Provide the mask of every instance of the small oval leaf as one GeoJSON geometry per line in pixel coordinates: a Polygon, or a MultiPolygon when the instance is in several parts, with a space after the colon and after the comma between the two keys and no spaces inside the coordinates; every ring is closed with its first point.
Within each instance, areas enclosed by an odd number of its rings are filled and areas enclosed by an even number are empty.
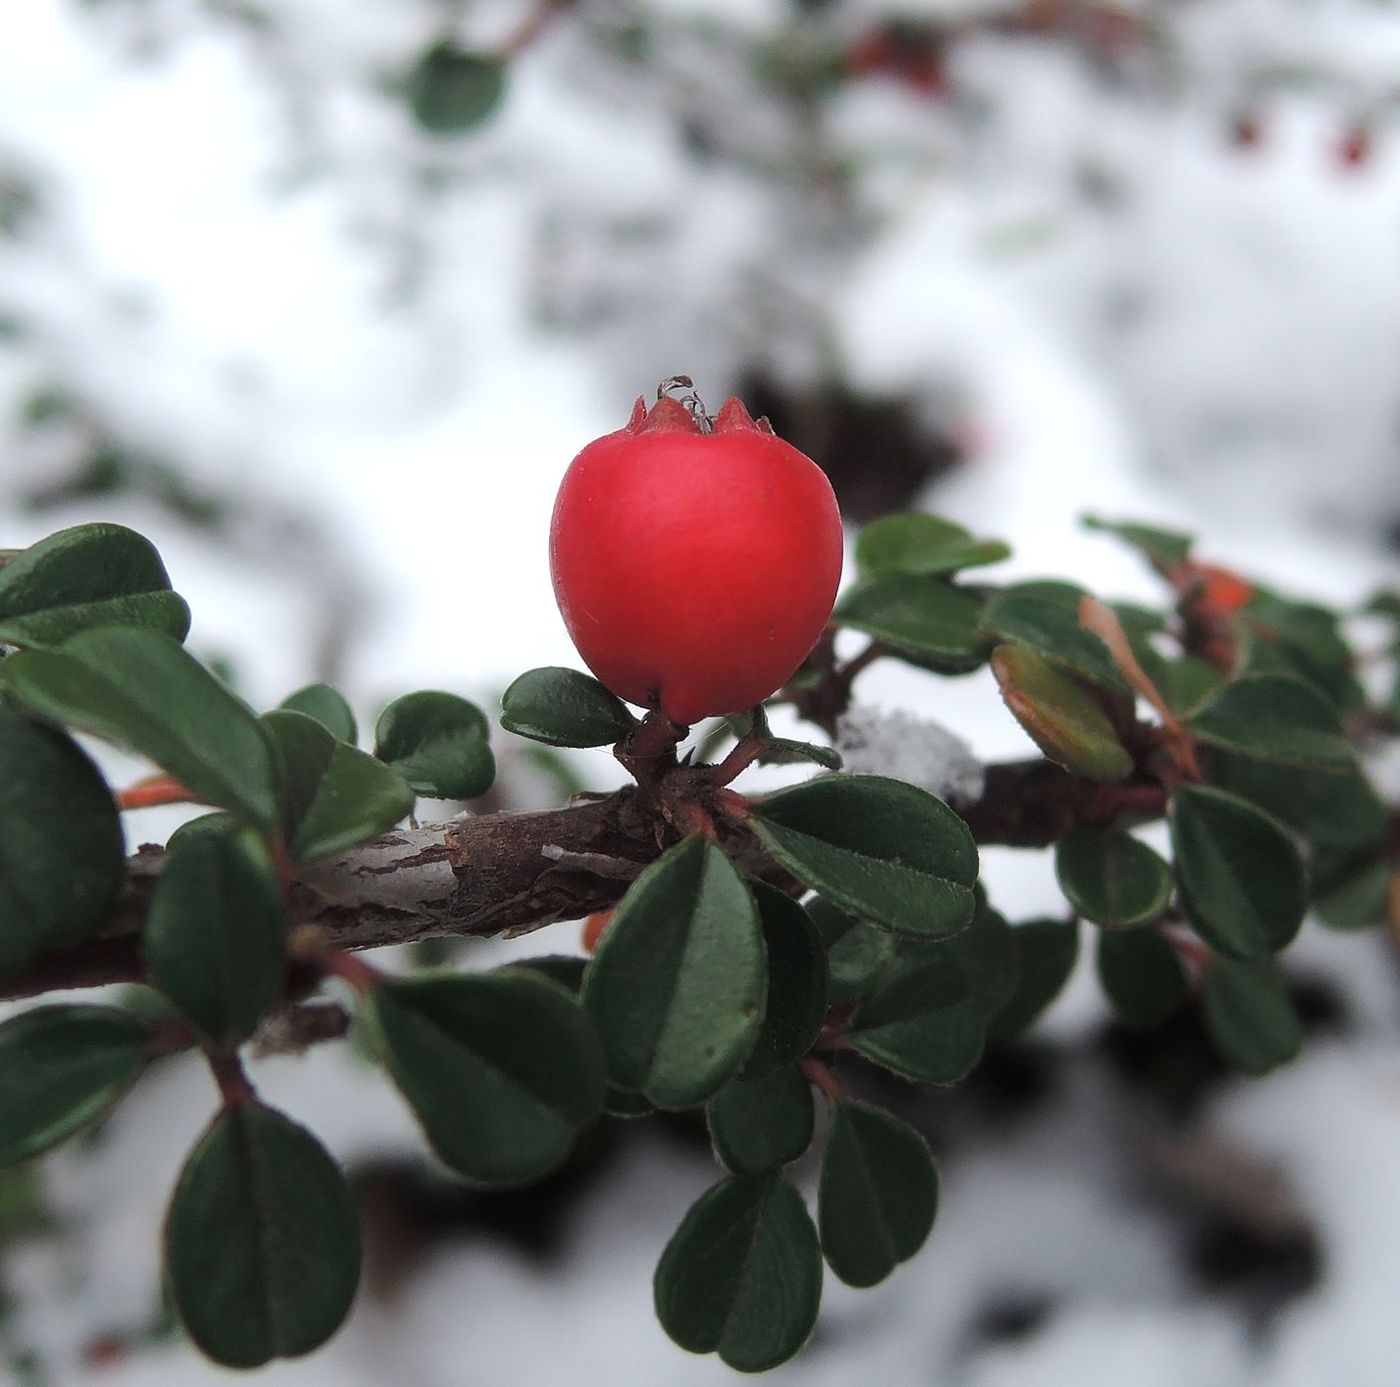
{"type": "Polygon", "coordinates": [[[601,1036],[610,1080],[621,1088],[639,1092],[657,1107],[682,1108],[702,1102],[738,1073],[755,1046],[762,1022],[766,975],[763,936],[750,892],[722,851],[703,837],[695,836],[674,847],[642,873],[626,894],[588,970],[582,995],[601,1036]]]}
{"type": "Polygon", "coordinates": [[[1104,642],[1079,624],[1079,601],[1083,591],[1066,584],[1027,583],[1011,587],[996,595],[987,605],[980,620],[983,630],[1003,641],[1035,652],[1047,661],[1115,692],[1127,692],[1127,685],[1104,642]]]}
{"type": "Polygon", "coordinates": [[[1129,927],[1152,921],[1165,912],[1171,898],[1172,882],[1170,866],[1148,846],[1124,831],[1103,831],[1080,826],[1073,829],[1057,844],[1055,858],[1057,879],[1071,906],[1083,917],[1106,927],[1129,927]]]}
{"type": "Polygon", "coordinates": [[[814,1106],[810,1085],[795,1065],[790,1065],[755,1080],[735,1079],[708,1100],[706,1117],[716,1155],[726,1168],[736,1174],[759,1174],[799,1159],[813,1140],[814,1106]]]}
{"type": "Polygon", "coordinates": [[[1259,674],[1241,677],[1223,685],[1190,717],[1190,729],[1199,740],[1254,759],[1280,764],[1346,771],[1356,769],[1357,757],[1334,705],[1313,687],[1294,677],[1259,674]]]}
{"type": "Polygon", "coordinates": [[[220,1113],[187,1159],[174,1192],[165,1233],[167,1277],[175,1309],[194,1343],[213,1360],[227,1367],[258,1368],[275,1358],[305,1355],[322,1345],[342,1323],[353,1301],[359,1277],[359,1226],[348,1187],[338,1166],[312,1134],[283,1115],[252,1101],[231,1106],[220,1113]]]}
{"type": "Polygon", "coordinates": [[[962,569],[992,564],[1010,557],[1011,548],[1002,541],[976,538],[962,526],[936,516],[918,513],[905,513],[885,517],[866,525],[857,537],[856,558],[862,571],[870,573],[896,572],[938,576],[952,574],[962,569]]]}
{"type": "Polygon", "coordinates": [[[1096,962],[1099,979],[1106,995],[1120,1016],[1133,1024],[1154,1025],[1163,1020],[1190,998],[1190,983],[1177,952],[1167,940],[1154,930],[1144,929],[1100,934],[1096,962]]]}
{"type": "Polygon", "coordinates": [[[932,1156],[921,1134],[905,1122],[872,1107],[843,1100],[833,1104],[819,1187],[818,1222],[822,1249],[827,1262],[842,1281],[857,1288],[874,1286],[921,1249],[933,1225],[938,1204],[938,1179],[932,1156]]]}
{"type": "Polygon", "coordinates": [[[767,996],[762,1028],[743,1072],[746,1078],[759,1078],[797,1060],[806,1053],[818,1034],[827,1009],[828,969],[821,937],[806,911],[787,895],[761,882],[751,886],[759,912],[767,963],[767,996]]]}
{"type": "Polygon", "coordinates": [[[930,938],[945,937],[962,929],[972,920],[978,863],[976,846],[964,821],[941,800],[909,784],[875,776],[846,776],[817,779],[770,796],[754,806],[752,824],[771,852],[798,879],[851,912],[896,931],[930,938]]]}
{"type": "Polygon", "coordinates": [[[978,597],[936,578],[898,572],[887,572],[859,580],[840,600],[832,616],[835,623],[877,638],[907,659],[951,674],[977,669],[985,657],[987,645],[978,628],[982,605],[978,597]]]}
{"type": "Polygon", "coordinates": [[[598,1039],[577,1001],[564,988],[531,971],[510,969],[484,975],[426,977],[381,983],[368,991],[363,1009],[383,1062],[419,1119],[434,1150],[446,1164],[478,1185],[498,1187],[528,1184],[552,1172],[567,1158],[580,1131],[600,1113],[605,1088],[598,1039]]]}
{"type": "Polygon", "coordinates": [[[105,1114],[138,1077],[149,1056],[151,1029],[134,1017],[113,1009],[86,1005],[50,1005],[23,1012],[0,1025],[0,1166],[9,1166],[49,1149],[105,1114]]]}
{"type": "Polygon", "coordinates": [[[338,740],[354,746],[357,740],[357,725],[353,712],[344,696],[331,686],[323,683],[314,683],[295,691],[282,701],[280,708],[301,713],[314,718],[338,740]]]}
{"type": "Polygon", "coordinates": [[[655,1309],[663,1329],[680,1347],[695,1353],[716,1352],[727,1366],[742,1372],[762,1372],[793,1357],[807,1340],[816,1322],[821,1292],[821,1253],[815,1228],[799,1194],[784,1178],[770,1175],[727,1178],[712,1188],[691,1209],[663,1252],[654,1281],[655,1309]]]}
{"type": "Polygon", "coordinates": [[[505,94],[506,70],[503,61],[494,54],[462,48],[448,40],[442,40],[425,51],[407,77],[407,95],[411,111],[420,126],[434,136],[451,137],[463,134],[482,124],[497,110],[505,94]]]}
{"type": "Polygon", "coordinates": [[[638,723],[625,704],[598,681],[578,671],[561,667],[544,667],[521,674],[502,695],[501,726],[511,732],[552,746],[581,748],[615,744],[633,730],[638,723]]]}
{"type": "Polygon", "coordinates": [[[1273,958],[1265,958],[1245,963],[1224,959],[1214,959],[1206,975],[1202,1000],[1205,1025],[1224,1059],[1247,1073],[1258,1075],[1295,1058],[1301,1046],[1302,1034],[1301,1023],[1290,996],[1286,980],[1273,958]]]}
{"type": "Polygon", "coordinates": [[[1011,938],[1016,958],[1016,986],[1010,997],[991,1020],[991,1034],[999,1039],[1009,1038],[1027,1029],[1060,993],[1073,971],[1079,948],[1079,929],[1077,920],[1037,919],[1012,926],[1011,938]]]}
{"type": "Polygon", "coordinates": [[[495,765],[489,742],[489,724],[477,706],[455,695],[436,691],[420,691],[398,698],[385,709],[377,722],[375,756],[390,765],[416,793],[446,799],[473,799],[485,793],[494,781],[495,765]]]}

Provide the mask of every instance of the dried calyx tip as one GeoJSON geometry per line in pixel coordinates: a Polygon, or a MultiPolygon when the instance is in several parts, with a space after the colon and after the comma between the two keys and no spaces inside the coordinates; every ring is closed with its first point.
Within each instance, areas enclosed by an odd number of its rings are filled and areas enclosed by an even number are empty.
{"type": "Polygon", "coordinates": [[[693,380],[689,375],[677,374],[666,378],[660,382],[657,388],[657,401],[661,400],[677,391],[686,392],[673,397],[690,412],[700,432],[708,434],[712,431],[714,421],[701,398],[695,390],[693,380]]]}

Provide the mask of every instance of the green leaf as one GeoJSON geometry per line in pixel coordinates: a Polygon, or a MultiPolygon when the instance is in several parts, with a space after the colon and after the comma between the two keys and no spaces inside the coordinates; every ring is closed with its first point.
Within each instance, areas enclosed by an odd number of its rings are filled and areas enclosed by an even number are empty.
{"type": "Polygon", "coordinates": [[[1043,585],[1023,584],[1003,590],[990,601],[982,613],[981,627],[1000,641],[1028,648],[1046,660],[1114,692],[1127,692],[1127,685],[1102,640],[1079,625],[1078,600],[1082,591],[1061,584],[1048,592],[1043,585]]]}
{"type": "Polygon", "coordinates": [[[358,732],[354,714],[344,696],[331,686],[323,683],[313,683],[294,692],[281,702],[280,708],[301,713],[313,718],[329,731],[336,739],[352,746],[356,744],[358,732]]]}
{"type": "Polygon", "coordinates": [[[851,1019],[847,1043],[862,1055],[908,1078],[927,1083],[952,1084],[966,1076],[981,1057],[986,1036],[986,1013],[958,959],[943,951],[913,963],[888,976],[876,992],[858,1005],[851,1019]]]}
{"type": "Polygon", "coordinates": [[[899,932],[928,937],[943,937],[961,930],[972,920],[978,863],[976,846],[964,821],[941,800],[909,784],[876,776],[847,776],[817,779],[767,797],[754,807],[752,825],[775,858],[801,881],[851,912],[899,932]]]}
{"type": "Polygon", "coordinates": [[[935,516],[915,513],[888,516],[865,526],[857,537],[856,558],[861,570],[868,573],[896,572],[937,576],[952,574],[962,569],[992,564],[1010,557],[1012,549],[1002,541],[976,538],[962,526],[935,516]]]}
{"type": "Polygon", "coordinates": [[[144,955],[153,981],[188,1019],[214,1044],[229,1047],[249,1038],[264,1012],[280,997],[285,967],[284,922],[275,874],[264,845],[252,829],[233,832],[205,832],[183,838],[172,851],[154,889],[144,932],[144,955]]]}
{"type": "Polygon", "coordinates": [[[762,1372],[795,1355],[813,1331],[820,1303],[822,1268],[817,1234],[798,1191],[778,1175],[725,1178],[693,1206],[662,1254],[654,1282],[655,1310],[662,1327],[679,1346],[694,1353],[716,1352],[727,1366],[742,1372],[762,1372]]]}
{"type": "Polygon", "coordinates": [[[1314,857],[1311,870],[1314,908],[1322,923],[1337,930],[1362,930],[1384,922],[1392,878],[1398,869],[1374,852],[1350,853],[1320,850],[1314,857]]]}
{"type": "Polygon", "coordinates": [[[762,1027],[743,1071],[745,1078],[761,1078],[804,1056],[816,1038],[827,1010],[828,974],[826,956],[818,930],[802,907],[783,893],[763,883],[754,883],[751,888],[758,908],[766,955],[767,996],[762,1027]]]}
{"type": "Polygon", "coordinates": [[[182,641],[189,628],[189,610],[183,599],[170,590],[168,574],[154,546],[142,536],[117,524],[95,523],[59,531],[18,554],[0,570],[0,641],[20,646],[51,647],[86,629],[107,626],[149,627],[182,641]]]}
{"type": "Polygon", "coordinates": [[[1213,961],[1206,975],[1202,1000],[1204,1023],[1218,1050],[1226,1060],[1247,1073],[1259,1075],[1294,1058],[1301,1047],[1302,1033],[1300,1021],[1289,994],[1286,979],[1273,959],[1265,958],[1245,963],[1224,959],[1213,961]]]}
{"type": "Polygon", "coordinates": [[[1001,914],[987,906],[984,898],[979,898],[978,908],[971,927],[934,948],[947,950],[962,966],[972,992],[988,1016],[995,1014],[1006,1004],[1016,988],[1018,962],[1012,928],[1001,914]]]}
{"type": "Polygon", "coordinates": [[[0,1166],[10,1166],[48,1149],[104,1115],[136,1080],[148,1059],[152,1033],[146,1025],[119,1010],[87,1005],[49,1005],[23,1012],[0,1025],[0,1166]]]}
{"type": "Polygon", "coordinates": [[[825,899],[817,898],[807,903],[806,909],[826,944],[828,972],[827,1007],[847,1005],[872,991],[898,961],[900,938],[881,927],[853,918],[825,899]]]}
{"type": "Polygon", "coordinates": [[[1083,917],[1106,927],[1128,927],[1143,924],[1162,916],[1170,902],[1172,887],[1171,868],[1155,851],[1126,832],[1076,827],[1060,840],[1055,851],[1056,877],[1071,906],[1083,917]]]}
{"type": "Polygon", "coordinates": [[[706,1107],[706,1117],[715,1152],[725,1167],[736,1174],[759,1174],[799,1159],[811,1143],[814,1127],[814,1106],[809,1083],[794,1064],[752,1080],[734,1079],[711,1098],[706,1107]]]}
{"type": "Polygon", "coordinates": [[[1182,786],[1173,794],[1169,815],[1176,876],[1183,908],[1196,929],[1213,948],[1233,958],[1250,959],[1285,947],[1295,937],[1305,912],[1306,896],[1303,864],[1294,843],[1276,822],[1238,797],[1205,786],[1182,786]]]}
{"type": "Polygon", "coordinates": [[[1209,783],[1250,802],[1311,842],[1339,847],[1358,847],[1376,842],[1385,833],[1386,808],[1369,780],[1358,770],[1340,772],[1271,764],[1205,747],[1199,760],[1209,783]]]}
{"type": "Polygon", "coordinates": [[[418,793],[444,799],[473,799],[489,790],[495,776],[495,762],[489,743],[489,726],[484,715],[470,702],[453,694],[422,690],[397,699],[386,708],[377,722],[375,756],[387,763],[418,793]]]}
{"type": "Polygon", "coordinates": [[[75,635],[58,650],[29,650],[0,661],[0,683],[42,716],[125,745],[148,758],[206,802],[236,811],[263,828],[277,821],[275,782],[271,749],[252,711],[170,636],[138,628],[108,627],[75,635]]]}
{"type": "Polygon", "coordinates": [[[1073,772],[1101,783],[1125,780],[1133,771],[1133,760],[1101,706],[1082,686],[1056,669],[1034,650],[1021,646],[1001,645],[992,653],[991,664],[1003,698],[1013,715],[1047,757],[1073,772]]]}
{"type": "Polygon", "coordinates": [[[1175,660],[1158,659],[1156,667],[1147,670],[1173,712],[1183,717],[1189,717],[1225,682],[1225,675],[1211,663],[1194,656],[1186,656],[1175,660]]]}
{"type": "Polygon", "coordinates": [[[418,124],[429,134],[442,137],[458,136],[478,127],[494,114],[503,100],[506,84],[506,68],[502,60],[494,54],[462,48],[446,39],[428,48],[408,74],[407,93],[410,108],[418,124]]]}
{"type": "Polygon", "coordinates": [[[638,724],[623,702],[596,680],[578,671],[561,667],[544,667],[521,674],[502,695],[501,726],[508,731],[552,746],[585,747],[612,745],[626,737],[638,724]]]}
{"type": "Polygon", "coordinates": [[[567,1158],[581,1129],[600,1114],[604,1089],[602,1060],[596,1035],[578,1001],[562,987],[533,972],[513,968],[486,975],[434,976],[380,983],[367,993],[363,1009],[383,1062],[418,1117],[434,1151],[450,1167],[479,1185],[496,1187],[529,1184],[552,1172],[567,1158]]]}
{"type": "Polygon", "coordinates": [[[977,632],[981,606],[980,599],[936,578],[904,573],[884,573],[858,581],[841,599],[833,614],[833,622],[883,641],[900,654],[938,670],[954,674],[977,668],[984,661],[986,644],[977,632]]]}
{"type": "Polygon", "coordinates": [[[1176,951],[1166,939],[1152,929],[1101,933],[1099,937],[1096,964],[1101,985],[1116,1011],[1127,1021],[1142,1025],[1156,1025],[1190,998],[1190,984],[1176,951]]]}
{"type": "Polygon", "coordinates": [[[1193,538],[1187,534],[1132,522],[1115,522],[1090,514],[1083,517],[1082,522],[1086,528],[1111,534],[1136,548],[1154,565],[1165,570],[1189,559],[1193,538]]]}
{"type": "Polygon", "coordinates": [[[1364,693],[1355,675],[1355,658],[1342,630],[1338,613],[1315,604],[1301,603],[1257,587],[1253,598],[1240,614],[1250,636],[1244,652],[1245,672],[1293,674],[1316,687],[1344,713],[1364,704],[1364,693]]]}
{"type": "Polygon", "coordinates": [[[752,896],[720,848],[697,835],[674,847],[644,871],[628,890],[589,967],[582,996],[602,1039],[610,1081],[621,1088],[639,1092],[658,1108],[684,1108],[705,1100],[738,1073],[754,1048],[761,1028],[766,977],[763,936],[752,896]]]}
{"type": "Polygon", "coordinates": [[[115,802],[96,768],[67,735],[29,720],[0,698],[0,877],[0,977],[28,967],[43,950],[73,945],[93,935],[108,917],[116,901],[125,873],[123,836],[115,802]]]}
{"type": "Polygon", "coordinates": [[[1011,935],[1016,957],[1017,983],[1009,999],[992,1019],[991,1034],[998,1039],[1010,1038],[1028,1029],[1058,995],[1071,976],[1078,957],[1079,932],[1076,920],[1038,919],[1012,926],[1011,935]]]}
{"type": "Polygon", "coordinates": [[[830,771],[839,771],[843,763],[840,753],[832,747],[790,739],[772,738],[759,758],[759,765],[783,765],[811,763],[830,771]]]}
{"type": "Polygon", "coordinates": [[[304,714],[288,710],[274,710],[261,719],[276,751],[285,829],[292,859],[305,861],[341,851],[391,828],[413,810],[413,792],[392,767],[334,738],[318,721],[304,714]]]}
{"type": "Polygon", "coordinates": [[[340,1327],[353,1301],[359,1275],[359,1226],[348,1186],[338,1166],[312,1134],[283,1115],[255,1102],[233,1104],[219,1114],[191,1153],[176,1185],[165,1230],[166,1271],[174,1307],[193,1341],[208,1356],[226,1367],[253,1368],[279,1357],[299,1357],[319,1347],[340,1327]]]}
{"type": "Polygon", "coordinates": [[[843,1100],[833,1104],[819,1187],[818,1222],[822,1250],[833,1271],[846,1284],[860,1288],[876,1285],[921,1249],[932,1228],[938,1205],[938,1178],[931,1154],[921,1134],[903,1121],[875,1108],[843,1100]]]}
{"type": "Polygon", "coordinates": [[[1190,717],[1191,730],[1199,740],[1255,759],[1287,765],[1340,770],[1355,769],[1358,760],[1334,706],[1312,686],[1297,678],[1262,674],[1241,677],[1224,685],[1190,717]]]}

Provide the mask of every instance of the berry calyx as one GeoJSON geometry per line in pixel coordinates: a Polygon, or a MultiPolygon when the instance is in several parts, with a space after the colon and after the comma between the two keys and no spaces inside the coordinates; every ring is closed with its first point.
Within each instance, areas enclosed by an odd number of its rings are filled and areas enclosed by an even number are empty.
{"type": "Polygon", "coordinates": [[[791,677],[816,643],[829,618],[842,568],[843,538],[838,506],[828,479],[810,458],[774,435],[766,420],[755,422],[738,398],[729,399],[712,420],[692,395],[686,404],[664,393],[649,410],[639,397],[627,426],[587,445],[570,464],[560,488],[551,525],[550,558],[555,595],[570,636],[595,677],[620,697],[688,726],[705,717],[738,713],[761,703],[791,677]]]}

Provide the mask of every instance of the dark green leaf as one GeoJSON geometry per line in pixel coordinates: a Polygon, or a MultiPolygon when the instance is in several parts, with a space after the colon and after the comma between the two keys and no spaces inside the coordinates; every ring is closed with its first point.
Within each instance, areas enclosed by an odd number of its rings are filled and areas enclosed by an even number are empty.
{"type": "Polygon", "coordinates": [[[888,975],[877,991],[859,1004],[851,1019],[848,1044],[866,1057],[912,1080],[949,1085],[966,1076],[980,1059],[986,1036],[986,1013],[959,961],[948,952],[941,951],[888,975]]]}
{"type": "Polygon", "coordinates": [[[830,771],[839,771],[843,763],[840,753],[831,747],[790,739],[772,738],[759,759],[759,765],[785,765],[805,763],[812,763],[830,771]]]}
{"type": "Polygon", "coordinates": [[[1133,772],[1133,761],[1100,704],[1073,679],[1057,670],[1032,648],[1005,644],[997,647],[990,660],[1003,698],[1011,712],[1046,756],[1073,772],[1103,783],[1123,780],[1133,772]]]}
{"type": "Polygon", "coordinates": [[[976,538],[962,526],[932,515],[907,513],[885,517],[864,527],[857,538],[856,555],[860,568],[867,573],[897,572],[924,575],[949,575],[962,569],[995,563],[1010,557],[1011,548],[1002,541],[976,538]]]}
{"type": "Polygon", "coordinates": [[[825,899],[818,898],[808,902],[806,909],[826,943],[828,970],[828,1006],[846,1005],[870,993],[897,962],[900,940],[884,928],[853,918],[825,899]]]}
{"type": "Polygon", "coordinates": [[[1172,886],[1171,868],[1154,850],[1125,832],[1075,827],[1056,846],[1055,861],[1058,881],[1072,907],[1082,916],[1098,924],[1111,927],[1129,927],[1155,920],[1168,908],[1172,886]]]}
{"type": "Polygon", "coordinates": [[[822,1251],[835,1274],[848,1285],[865,1288],[876,1284],[920,1250],[933,1226],[938,1202],[938,1175],[926,1143],[918,1131],[888,1113],[860,1104],[840,1100],[833,1105],[819,1188],[818,1221],[822,1251]]]}
{"type": "Polygon", "coordinates": [[[435,44],[423,54],[408,75],[407,94],[410,108],[419,125],[429,134],[446,137],[461,135],[479,126],[494,114],[504,97],[506,81],[506,66],[496,55],[480,51],[464,49],[444,39],[435,44]]]}
{"type": "Polygon", "coordinates": [[[354,746],[357,740],[357,726],[353,712],[342,694],[325,683],[314,683],[296,691],[283,700],[279,707],[311,716],[324,727],[338,740],[354,746]]]}
{"type": "Polygon", "coordinates": [[[423,977],[379,984],[366,995],[365,1012],[385,1066],[416,1113],[435,1152],[449,1166],[479,1185],[505,1186],[529,1184],[550,1173],[566,1159],[580,1130],[600,1113],[604,1088],[603,1068],[597,1038],[577,1000],[563,988],[530,971],[515,969],[484,975],[423,977]]]}
{"type": "Polygon", "coordinates": [[[1060,993],[1073,971],[1079,948],[1079,932],[1076,920],[1039,919],[1012,926],[1011,935],[1016,957],[1017,971],[1016,986],[1009,999],[993,1019],[990,1032],[998,1039],[1010,1038],[1026,1030],[1060,993]]]}
{"type": "Polygon", "coordinates": [[[816,1231],[799,1194],[785,1179],[772,1175],[726,1178],[694,1205],[665,1249],[657,1269],[654,1286],[656,1314],[664,1330],[681,1347],[695,1353],[716,1352],[728,1366],[742,1372],[761,1372],[788,1360],[803,1346],[815,1324],[821,1296],[821,1254],[816,1231]]]}
{"type": "Polygon", "coordinates": [[[773,855],[801,881],[846,909],[898,932],[941,938],[964,928],[972,918],[978,863],[976,847],[964,821],[941,800],[909,784],[872,775],[820,778],[770,796],[754,807],[752,824],[773,855]]]}
{"type": "Polygon", "coordinates": [[[709,1100],[705,1112],[715,1152],[725,1167],[736,1174],[758,1174],[798,1159],[811,1143],[814,1126],[814,1106],[809,1083],[794,1064],[752,1080],[734,1079],[709,1100]]]}
{"type": "Polygon", "coordinates": [[[1245,676],[1224,685],[1190,717],[1191,732],[1200,740],[1255,759],[1287,765],[1342,770],[1355,769],[1356,755],[1333,705],[1312,686],[1296,678],[1262,674],[1245,676]]]}
{"type": "Polygon", "coordinates": [[[276,750],[285,828],[290,854],[296,861],[305,861],[341,851],[388,829],[412,812],[414,798],[411,789],[392,767],[334,738],[316,719],[290,710],[274,710],[261,720],[276,750]]]}
{"type": "Polygon", "coordinates": [[[1152,929],[1102,933],[1098,941],[1097,970],[1104,991],[1118,1013],[1134,1024],[1154,1025],[1166,1018],[1190,997],[1190,984],[1177,952],[1166,939],[1152,929]]]}
{"type": "Polygon", "coordinates": [[[495,777],[495,762],[489,743],[489,727],[485,716],[471,703],[453,694],[422,690],[397,699],[386,708],[377,722],[375,756],[390,765],[416,793],[446,799],[472,799],[487,792],[495,777]]]}
{"type": "Polygon", "coordinates": [[[233,833],[206,832],[185,837],[171,852],[153,893],[144,933],[144,955],[153,981],[203,1034],[217,1045],[232,1046],[250,1037],[263,1013],[279,998],[285,966],[284,922],[274,870],[262,843],[252,829],[233,833]]]}
{"type": "Polygon", "coordinates": [[[1344,713],[1363,704],[1365,695],[1356,678],[1354,657],[1343,632],[1338,614],[1318,605],[1297,602],[1260,588],[1240,614],[1251,637],[1246,643],[1243,662],[1246,672],[1293,674],[1315,686],[1344,713]]]}
{"type": "Polygon", "coordinates": [[[1191,535],[1132,522],[1115,522],[1093,515],[1085,515],[1082,520],[1086,528],[1112,534],[1136,548],[1158,568],[1168,569],[1186,560],[1189,556],[1193,541],[1191,535]]]}
{"type": "Polygon", "coordinates": [[[972,992],[987,1015],[992,1016],[1005,1005],[1015,990],[1017,977],[1017,952],[1012,929],[1003,916],[980,901],[971,927],[934,948],[947,950],[962,966],[972,992]]]}
{"type": "Polygon", "coordinates": [[[25,651],[0,662],[0,682],[41,715],[123,744],[144,755],[206,802],[237,811],[264,828],[276,822],[276,793],[271,749],[252,711],[169,636],[139,628],[111,627],[80,633],[57,650],[25,651]]]}
{"type": "Polygon", "coordinates": [[[1229,1062],[1248,1073],[1261,1074],[1294,1058],[1301,1047],[1301,1024],[1290,997],[1286,980],[1274,960],[1267,958],[1245,963],[1224,959],[1213,960],[1206,976],[1202,1001],[1205,1024],[1218,1050],[1229,1062]]]}
{"type": "Polygon", "coordinates": [[[635,729],[636,721],[623,702],[592,677],[564,667],[542,667],[519,676],[503,693],[501,725],[506,730],[553,746],[587,747],[613,745],[635,729]]]}
{"type": "Polygon", "coordinates": [[[167,572],[154,546],[141,535],[116,524],[94,523],[59,531],[23,551],[0,569],[0,641],[20,646],[51,647],[86,629],[105,626],[149,627],[182,641],[189,627],[189,610],[183,599],[171,591],[167,572]]]}
{"type": "Polygon", "coordinates": [[[29,720],[0,698],[0,869],[0,977],[27,967],[43,950],[76,944],[94,933],[113,909],[124,875],[124,844],[115,802],[96,768],[72,740],[62,733],[29,720]]]}
{"type": "Polygon", "coordinates": [[[137,1078],[146,1062],[152,1037],[150,1029],[137,1019],[114,1009],[85,1005],[51,1005],[28,1010],[0,1025],[0,1166],[8,1166],[50,1148],[103,1115],[137,1078]]]}
{"type": "Polygon", "coordinates": [[[1358,930],[1372,927],[1384,922],[1391,882],[1397,868],[1374,852],[1350,853],[1319,851],[1312,861],[1313,906],[1322,923],[1339,930],[1358,930]]]}
{"type": "Polygon", "coordinates": [[[902,655],[951,673],[977,668],[985,657],[986,644],[977,632],[981,605],[978,598],[937,578],[904,573],[885,573],[860,580],[840,600],[832,617],[836,623],[879,639],[902,655]]]}
{"type": "Polygon", "coordinates": [[[752,886],[763,935],[767,965],[767,997],[763,1024],[743,1072],[746,1078],[759,1078],[797,1060],[808,1051],[820,1028],[827,1008],[828,974],[826,956],[818,930],[802,907],[785,894],[760,882],[752,886]]]}
{"type": "Polygon", "coordinates": [[[1006,589],[994,597],[982,613],[981,628],[1002,641],[1031,649],[1043,658],[1112,691],[1126,692],[1127,686],[1102,640],[1080,626],[1077,605],[1078,590],[1049,594],[1034,585],[1024,584],[1006,589]]]}
{"type": "Polygon", "coordinates": [[[196,1345],[211,1358],[227,1367],[256,1368],[278,1357],[297,1357],[318,1348],[337,1330],[351,1307],[359,1277],[359,1226],[347,1184],[338,1166],[311,1133],[282,1114],[250,1101],[221,1111],[188,1158],[174,1192],[165,1232],[166,1274],[176,1312],[196,1345]]]}
{"type": "Polygon", "coordinates": [[[1211,663],[1194,656],[1186,656],[1175,660],[1161,660],[1156,667],[1146,670],[1172,710],[1180,716],[1189,716],[1224,683],[1225,675],[1211,663]]]}
{"type": "Polygon", "coordinates": [[[1181,786],[1173,795],[1169,815],[1177,881],[1184,910],[1204,939],[1223,954],[1245,960],[1284,948],[1296,935],[1305,911],[1306,897],[1303,865],[1294,843],[1276,822],[1246,802],[1216,789],[1199,786],[1181,786]]]}
{"type": "Polygon", "coordinates": [[[696,835],[670,850],[635,880],[608,928],[587,973],[583,996],[602,1039],[610,1080],[619,1087],[640,1092],[657,1107],[682,1108],[702,1102],[738,1073],[754,1048],[762,1022],[765,981],[764,939],[751,895],[721,849],[696,835]]]}

